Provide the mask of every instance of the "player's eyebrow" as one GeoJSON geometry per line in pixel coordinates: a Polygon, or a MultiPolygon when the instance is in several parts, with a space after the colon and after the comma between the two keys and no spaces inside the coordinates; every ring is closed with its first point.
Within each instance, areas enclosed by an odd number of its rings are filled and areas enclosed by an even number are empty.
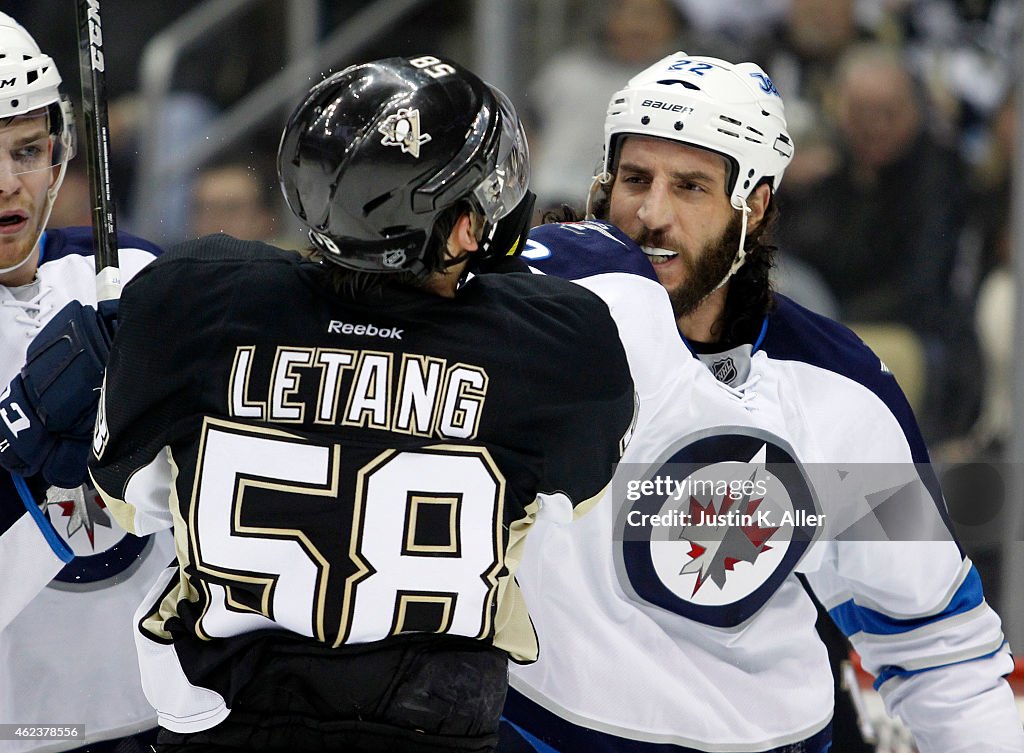
{"type": "Polygon", "coordinates": [[[15,147],[24,147],[25,144],[40,140],[50,135],[48,131],[44,128],[40,128],[36,133],[30,133],[29,135],[14,139],[14,143],[15,147]]]}
{"type": "Polygon", "coordinates": [[[35,131],[19,137],[17,137],[12,141],[10,146],[14,148],[18,148],[46,138],[49,134],[45,127],[40,127],[35,131]]]}
{"type": "MultiPolygon", "coordinates": [[[[670,173],[670,177],[677,182],[699,181],[704,182],[714,182],[718,179],[708,172],[701,170],[687,170],[685,171],[674,171],[670,173]]],[[[649,176],[653,173],[651,169],[634,163],[624,162],[619,164],[619,170],[645,176],[649,176]]]]}

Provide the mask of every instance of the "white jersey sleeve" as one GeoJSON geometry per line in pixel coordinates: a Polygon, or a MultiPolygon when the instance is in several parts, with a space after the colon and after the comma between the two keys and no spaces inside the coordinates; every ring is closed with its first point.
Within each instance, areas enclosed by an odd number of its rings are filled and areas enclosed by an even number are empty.
{"type": "Polygon", "coordinates": [[[41,511],[25,506],[9,474],[4,473],[0,481],[0,519],[5,520],[0,529],[0,573],[17,574],[17,578],[3,578],[4,599],[0,599],[0,632],[4,629],[57,574],[71,558],[71,552],[58,536],[41,511]]]}
{"type": "MultiPolygon", "coordinates": [[[[64,742],[26,737],[0,742],[3,753],[28,753],[68,749],[139,732],[155,727],[155,714],[143,696],[132,638],[132,614],[153,581],[174,554],[170,535],[142,538],[129,535],[113,519],[88,484],[70,491],[48,487],[39,476],[18,481],[0,470],[0,638],[0,652],[5,667],[0,674],[0,721],[29,725],[64,723],[85,724],[85,736],[64,742]]],[[[22,366],[31,338],[71,299],[95,306],[96,296],[91,232],[87,227],[46,231],[36,281],[21,289],[0,288],[0,381],[7,384],[22,366]]],[[[153,245],[121,232],[119,238],[122,281],[126,281],[161,252],[153,245]]]]}
{"type": "MultiPolygon", "coordinates": [[[[808,426],[813,422],[820,477],[816,483],[831,517],[817,559],[809,557],[803,565],[808,582],[837,625],[848,636],[892,716],[901,718],[913,733],[921,752],[975,750],[982,739],[990,751],[1024,750],[1024,733],[1011,691],[1004,678],[1014,667],[998,614],[986,602],[978,571],[956,542],[939,483],[913,416],[894,379],[863,344],[843,343],[844,360],[833,358],[829,370],[807,360],[785,362],[788,385],[796,392],[808,426]],[[843,432],[826,432],[828,426],[843,426],[843,432]]],[[[786,304],[783,311],[791,322],[808,316],[786,304]]],[[[834,324],[815,319],[817,327],[829,327],[837,340],[845,335],[834,324]]]]}

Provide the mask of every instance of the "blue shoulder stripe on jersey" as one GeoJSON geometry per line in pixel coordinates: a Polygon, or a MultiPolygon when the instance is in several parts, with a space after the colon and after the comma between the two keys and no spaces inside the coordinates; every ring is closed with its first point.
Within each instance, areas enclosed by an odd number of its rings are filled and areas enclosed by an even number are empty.
{"type": "Polygon", "coordinates": [[[20,475],[10,474],[26,509],[34,519],[40,531],[56,556],[64,562],[69,563],[75,557],[73,553],[56,532],[45,515],[35,502],[25,481],[20,475]]]}
{"type": "MultiPolygon", "coordinates": [[[[68,228],[47,229],[42,243],[41,262],[47,262],[73,255],[90,256],[94,254],[92,229],[87,227],[68,227],[68,228]]],[[[162,249],[153,243],[128,233],[118,231],[118,248],[134,248],[149,252],[155,256],[162,255],[162,249]]]]}
{"type": "Polygon", "coordinates": [[[532,228],[522,256],[528,264],[547,274],[565,279],[575,280],[607,273],[620,273],[636,275],[657,281],[653,267],[638,245],[617,227],[607,223],[595,221],[570,223],[551,223],[532,228]]]}
{"type": "Polygon", "coordinates": [[[986,659],[994,656],[1002,651],[1007,647],[1008,643],[1004,642],[1001,646],[994,651],[980,656],[939,666],[912,670],[907,670],[897,666],[887,666],[882,669],[876,679],[873,683],[873,687],[876,691],[880,689],[883,684],[894,677],[908,677],[937,669],[943,666],[948,666],[986,659]]]}
{"type": "Polygon", "coordinates": [[[877,635],[898,635],[958,614],[964,613],[979,606],[984,600],[982,584],[978,570],[972,565],[966,576],[947,606],[941,611],[933,615],[908,619],[898,619],[872,609],[858,605],[852,599],[844,602],[828,610],[829,614],[838,627],[848,636],[861,632],[877,635]]]}

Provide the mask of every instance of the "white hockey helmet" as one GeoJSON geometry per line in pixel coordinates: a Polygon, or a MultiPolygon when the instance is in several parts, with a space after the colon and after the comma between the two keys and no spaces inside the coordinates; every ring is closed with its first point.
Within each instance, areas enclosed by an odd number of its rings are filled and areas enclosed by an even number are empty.
{"type": "Polygon", "coordinates": [[[46,109],[49,116],[50,130],[55,137],[51,165],[62,165],[73,156],[75,145],[72,109],[68,100],[60,91],[61,78],[56,66],[50,57],[43,54],[30,34],[17,21],[0,11],[0,121],[46,109]]]}
{"type": "Polygon", "coordinates": [[[788,133],[781,96],[767,74],[753,62],[734,64],[712,57],[690,56],[682,51],[664,58],[629,80],[625,88],[614,94],[610,101],[605,122],[603,182],[610,182],[622,136],[631,134],[662,138],[707,149],[725,156],[732,165],[727,188],[731,204],[738,209],[762,179],[767,179],[773,191],[778,188],[784,171],[793,155],[794,145],[788,133]]]}
{"type": "Polygon", "coordinates": [[[0,274],[7,274],[27,264],[30,259],[35,258],[34,251],[45,228],[67,169],[67,164],[75,152],[75,134],[72,109],[69,101],[60,91],[61,79],[55,64],[49,56],[43,54],[30,34],[10,16],[0,12],[0,125],[5,125],[19,116],[35,116],[44,112],[48,115],[48,127],[53,147],[42,161],[29,161],[22,166],[22,172],[57,169],[48,186],[36,238],[25,257],[13,265],[0,270],[0,274]]]}

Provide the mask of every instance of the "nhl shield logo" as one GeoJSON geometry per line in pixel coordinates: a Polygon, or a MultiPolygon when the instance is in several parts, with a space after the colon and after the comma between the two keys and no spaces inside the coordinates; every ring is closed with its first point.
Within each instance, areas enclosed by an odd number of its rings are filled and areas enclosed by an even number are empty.
{"type": "Polygon", "coordinates": [[[405,265],[407,258],[406,250],[402,247],[385,251],[382,257],[382,263],[385,267],[392,268],[400,268],[405,265]]]}
{"type": "Polygon", "coordinates": [[[712,373],[718,381],[728,384],[731,384],[737,376],[737,371],[734,360],[731,356],[714,361],[711,367],[712,373]]]}
{"type": "Polygon", "coordinates": [[[403,108],[388,117],[377,129],[383,136],[381,144],[385,146],[399,146],[402,152],[411,154],[415,159],[420,157],[420,146],[430,141],[432,137],[426,133],[421,133],[420,120],[420,114],[417,108],[403,108]]]}

